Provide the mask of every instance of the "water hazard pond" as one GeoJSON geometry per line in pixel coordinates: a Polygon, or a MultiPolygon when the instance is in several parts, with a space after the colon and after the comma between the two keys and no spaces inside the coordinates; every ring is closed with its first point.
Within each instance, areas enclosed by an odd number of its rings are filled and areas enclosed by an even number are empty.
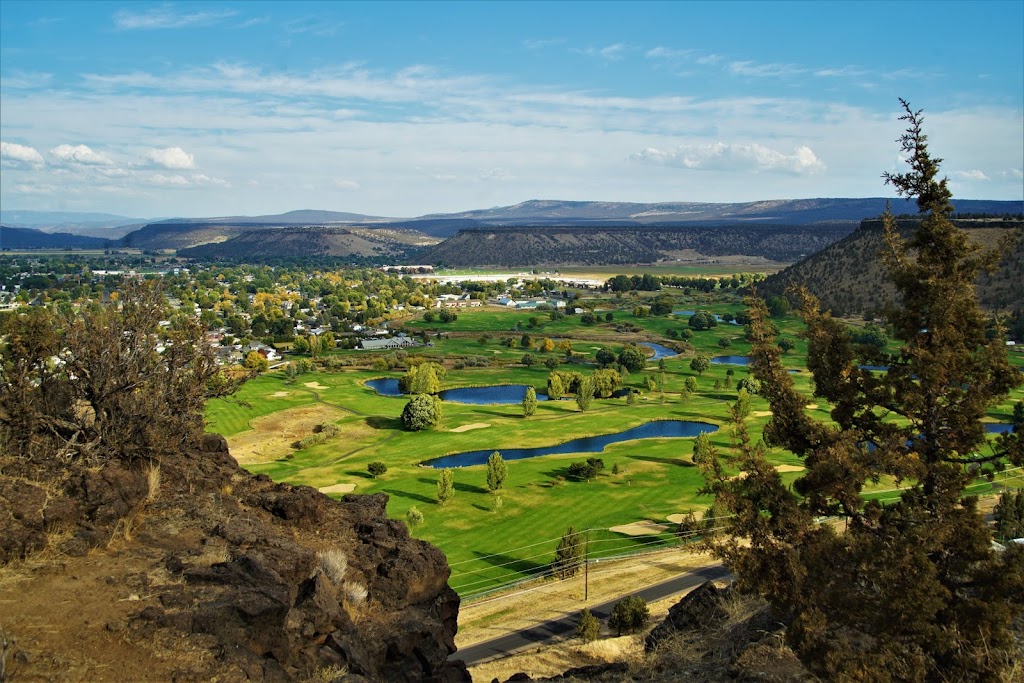
{"type": "MultiPolygon", "coordinates": [[[[532,448],[499,449],[505,461],[526,459],[546,455],[576,453],[598,453],[603,451],[608,445],[625,441],[649,438],[692,438],[700,434],[717,431],[718,425],[702,422],[675,420],[663,420],[650,422],[621,432],[590,437],[583,437],[552,446],[532,448]]],[[[485,464],[494,448],[454,454],[426,461],[424,465],[436,468],[461,467],[485,464]]]]}
{"type": "Polygon", "coordinates": [[[679,355],[679,352],[663,345],[651,342],[641,342],[637,345],[649,348],[654,351],[654,355],[648,360],[659,360],[663,358],[671,357],[679,355]]]}
{"type": "MultiPolygon", "coordinates": [[[[467,404],[518,404],[522,402],[527,390],[527,385],[513,384],[509,385],[496,385],[477,387],[454,388],[441,391],[438,395],[442,400],[467,404]]],[[[382,396],[393,397],[400,397],[404,396],[399,389],[399,380],[394,378],[379,378],[368,380],[365,384],[382,396]]],[[[545,401],[549,399],[545,394],[537,393],[536,397],[538,401],[545,401]]]]}

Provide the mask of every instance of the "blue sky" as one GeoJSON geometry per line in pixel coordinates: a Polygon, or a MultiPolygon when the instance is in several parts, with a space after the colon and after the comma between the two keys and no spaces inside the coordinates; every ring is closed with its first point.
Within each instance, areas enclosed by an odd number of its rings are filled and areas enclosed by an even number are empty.
{"type": "Polygon", "coordinates": [[[0,202],[5,209],[100,211],[143,217],[260,214],[310,207],[397,217],[513,204],[533,198],[620,201],[746,201],[811,197],[887,196],[880,173],[900,169],[898,96],[925,110],[926,132],[959,198],[1022,199],[1024,193],[1024,2],[926,2],[389,3],[53,2],[4,0],[0,7],[0,202]]]}

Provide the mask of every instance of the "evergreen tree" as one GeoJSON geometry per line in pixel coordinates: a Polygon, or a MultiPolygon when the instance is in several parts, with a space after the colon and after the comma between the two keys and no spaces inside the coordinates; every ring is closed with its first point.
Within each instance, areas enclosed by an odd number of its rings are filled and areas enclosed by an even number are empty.
{"type": "Polygon", "coordinates": [[[785,448],[805,460],[806,470],[789,491],[764,456],[765,444],[751,444],[742,420],[734,425],[736,461],[747,476],[730,480],[715,459],[704,468],[718,504],[731,516],[731,535],[716,548],[736,576],[738,588],[762,593],[788,622],[787,639],[811,671],[828,680],[1008,680],[1015,649],[1009,626],[1024,607],[1024,549],[1016,545],[997,555],[990,546],[991,535],[972,498],[961,493],[977,471],[991,472],[1007,461],[1024,464],[1024,450],[1019,434],[1003,435],[986,447],[982,416],[1021,382],[1021,375],[1008,361],[1002,336],[988,334],[989,322],[977,305],[973,282],[980,271],[997,260],[998,253],[983,254],[949,220],[951,194],[927,148],[920,115],[904,103],[907,131],[901,140],[911,171],[883,176],[904,196],[915,197],[924,219],[905,242],[888,211],[884,217],[886,269],[900,296],[900,305],[883,314],[901,348],[884,356],[890,371],[876,374],[856,367],[861,363],[847,327],[819,309],[817,300],[805,291],[795,292],[807,329],[808,367],[814,375],[814,397],[831,403],[834,425],[819,423],[805,412],[806,402],[783,367],[765,302],[751,298],[752,369],[774,414],[763,432],[768,445],[785,448]],[[886,506],[860,497],[865,485],[886,475],[908,485],[897,502],[886,506]],[[825,515],[842,515],[850,521],[845,534],[813,520],[825,515]]]}
{"type": "Polygon", "coordinates": [[[583,543],[582,534],[577,532],[571,525],[560,540],[556,550],[556,555],[552,567],[553,574],[560,579],[570,578],[579,572],[583,555],[583,543]]]}
{"type": "Polygon", "coordinates": [[[508,474],[508,467],[499,451],[495,451],[489,457],[487,463],[487,471],[486,478],[488,491],[495,492],[501,489],[508,474]]]}

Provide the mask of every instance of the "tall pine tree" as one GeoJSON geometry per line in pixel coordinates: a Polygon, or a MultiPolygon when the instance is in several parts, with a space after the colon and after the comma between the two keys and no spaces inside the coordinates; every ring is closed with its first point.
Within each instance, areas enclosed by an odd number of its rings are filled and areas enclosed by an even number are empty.
{"type": "Polygon", "coordinates": [[[908,157],[909,173],[884,175],[901,196],[915,197],[923,219],[905,240],[888,211],[884,217],[885,247],[882,258],[899,295],[899,304],[884,314],[900,347],[896,351],[854,343],[846,326],[819,309],[817,300],[805,291],[794,291],[807,327],[808,367],[814,377],[814,398],[831,403],[833,424],[818,423],[804,411],[807,403],[782,365],[767,307],[762,300],[750,300],[753,370],[773,411],[761,444],[751,444],[741,423],[736,426],[736,463],[748,476],[728,479],[715,461],[703,465],[718,505],[733,514],[733,537],[720,542],[717,550],[737,576],[740,587],[762,594],[788,619],[788,641],[811,670],[824,678],[841,680],[988,681],[1007,677],[1016,654],[1010,624],[1024,608],[1024,547],[997,553],[990,548],[991,534],[971,497],[962,490],[977,474],[1024,462],[1024,447],[1017,433],[987,443],[981,417],[1021,382],[1021,375],[1007,360],[1004,341],[978,306],[974,290],[975,276],[996,263],[998,252],[984,253],[949,221],[951,194],[927,148],[921,114],[902,102],[908,129],[899,141],[908,157]],[[782,447],[803,458],[807,470],[789,491],[764,456],[766,446],[782,447]],[[864,487],[885,477],[906,488],[891,505],[862,499],[864,487]],[[813,521],[828,514],[848,519],[846,532],[813,521]],[[860,365],[885,365],[887,373],[860,369],[860,365]]]}

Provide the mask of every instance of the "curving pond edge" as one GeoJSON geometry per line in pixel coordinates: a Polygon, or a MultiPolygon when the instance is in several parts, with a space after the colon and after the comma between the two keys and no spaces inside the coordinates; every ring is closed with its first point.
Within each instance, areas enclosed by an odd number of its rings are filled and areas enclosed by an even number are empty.
{"type": "Polygon", "coordinates": [[[485,464],[491,453],[498,450],[506,461],[527,459],[547,455],[577,453],[600,453],[610,444],[649,438],[693,438],[702,433],[712,433],[719,429],[718,425],[705,422],[678,420],[655,420],[620,432],[574,439],[552,446],[529,448],[495,449],[496,448],[469,451],[448,455],[424,461],[422,465],[433,468],[464,467],[485,464]]]}

